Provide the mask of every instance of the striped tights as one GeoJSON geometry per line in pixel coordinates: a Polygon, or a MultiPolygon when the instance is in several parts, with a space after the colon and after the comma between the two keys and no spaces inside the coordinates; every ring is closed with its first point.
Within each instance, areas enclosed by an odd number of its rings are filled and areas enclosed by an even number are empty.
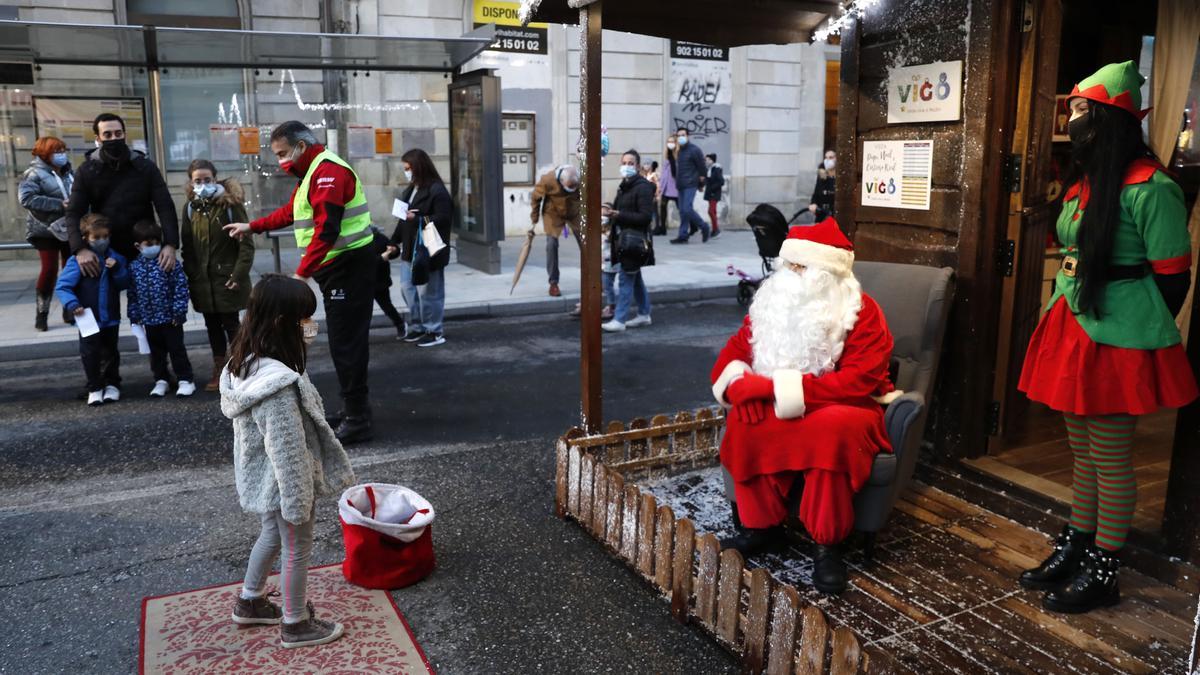
{"type": "Polygon", "coordinates": [[[1118,551],[1124,545],[1136,504],[1137,490],[1131,455],[1132,439],[1137,418],[1129,415],[1117,415],[1082,417],[1066,413],[1065,418],[1069,443],[1074,457],[1073,476],[1073,500],[1070,526],[1080,531],[1096,533],[1096,546],[1107,551],[1118,551]]]}

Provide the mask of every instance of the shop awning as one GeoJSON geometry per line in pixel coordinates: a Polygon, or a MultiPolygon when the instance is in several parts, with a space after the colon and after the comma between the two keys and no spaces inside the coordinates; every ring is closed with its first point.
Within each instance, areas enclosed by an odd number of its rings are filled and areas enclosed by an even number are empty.
{"type": "MultiPolygon", "coordinates": [[[[832,15],[840,15],[840,0],[691,0],[611,1],[603,3],[603,27],[608,29],[727,47],[755,44],[783,44],[809,41],[813,31],[832,15]]],[[[575,24],[579,21],[579,9],[597,0],[522,0],[521,17],[523,21],[575,24]]]]}
{"type": "Polygon", "coordinates": [[[489,25],[456,38],[444,38],[279,32],[50,23],[0,20],[0,61],[46,64],[130,66],[137,67],[211,67],[421,71],[444,72],[456,69],[493,43],[495,27],[489,25]]]}

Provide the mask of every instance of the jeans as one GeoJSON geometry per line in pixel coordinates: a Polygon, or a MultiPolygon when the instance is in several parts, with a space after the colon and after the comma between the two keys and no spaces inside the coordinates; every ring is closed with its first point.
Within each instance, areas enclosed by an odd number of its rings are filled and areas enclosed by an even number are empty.
{"type": "Polygon", "coordinates": [[[178,380],[192,382],[195,376],[184,343],[184,333],[182,325],[162,324],[163,325],[144,326],[150,349],[150,364],[155,380],[171,380],[168,366],[168,357],[178,380]]]}
{"type": "Polygon", "coordinates": [[[402,294],[409,309],[409,323],[412,330],[441,335],[443,331],[443,326],[445,295],[445,268],[430,272],[428,283],[420,287],[414,286],[412,282],[412,262],[401,263],[401,284],[402,294]]]}
{"type": "Polygon", "coordinates": [[[87,391],[92,392],[103,390],[107,386],[119,387],[121,380],[119,373],[120,355],[118,348],[118,326],[100,328],[99,333],[80,339],[80,353],[87,380],[87,391]]]}
{"type": "MultiPolygon", "coordinates": [[[[559,246],[561,237],[555,237],[546,234],[546,242],[547,270],[549,283],[553,284],[557,284],[560,278],[559,259],[559,246]]],[[[569,230],[574,236],[576,243],[581,246],[581,244],[578,233],[564,225],[565,230],[569,230]]]]}
{"type": "Polygon", "coordinates": [[[615,279],[620,268],[619,265],[614,267],[614,271],[610,272],[602,272],[602,281],[603,299],[605,305],[615,305],[617,299],[615,289],[615,279]]]}
{"type": "Polygon", "coordinates": [[[330,354],[337,376],[345,412],[349,416],[361,416],[369,413],[369,333],[375,298],[375,286],[379,260],[372,247],[367,246],[343,252],[328,266],[318,271],[314,276],[321,290],[326,317],[325,321],[330,354]]]}
{"type": "Polygon", "coordinates": [[[633,317],[626,317],[633,302],[636,298],[638,309],[638,314],[644,316],[650,316],[651,310],[650,299],[642,278],[641,269],[631,273],[622,270],[617,303],[613,319],[622,323],[633,317]]]}
{"type": "Polygon", "coordinates": [[[287,522],[279,511],[261,514],[261,532],[252,549],[248,563],[241,597],[248,599],[262,597],[266,592],[265,581],[282,549],[283,555],[279,581],[283,604],[283,620],[288,623],[297,623],[308,618],[306,607],[306,591],[308,566],[312,548],[315,505],[314,512],[307,521],[298,525],[287,522]]]}
{"type": "Polygon", "coordinates": [[[219,313],[208,312],[203,314],[210,347],[214,356],[223,356],[227,354],[228,344],[232,342],[239,327],[239,312],[219,313]]]}
{"type": "Polygon", "coordinates": [[[698,213],[694,210],[693,203],[697,188],[680,188],[678,203],[681,218],[681,222],[678,239],[688,239],[692,230],[697,229],[701,231],[706,239],[709,234],[709,226],[698,213]]]}

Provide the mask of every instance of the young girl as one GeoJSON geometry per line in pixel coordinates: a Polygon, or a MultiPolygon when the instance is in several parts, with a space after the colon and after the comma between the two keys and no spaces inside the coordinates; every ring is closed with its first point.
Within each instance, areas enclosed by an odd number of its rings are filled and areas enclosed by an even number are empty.
{"type": "Polygon", "coordinates": [[[281,645],[290,648],[328,643],[343,635],[342,624],[317,619],[305,597],[317,496],[336,493],[355,482],[347,456],[325,419],[322,398],[305,373],[306,346],[317,335],[315,295],[305,283],[280,274],[266,275],[251,291],[245,319],[232,345],[230,359],[220,378],[222,412],[234,422],[235,481],[243,510],[261,515],[262,531],[250,554],[244,585],[233,609],[232,620],[240,624],[281,624],[281,645]],[[281,581],[283,609],[267,600],[265,580],[282,548],[281,581]]]}

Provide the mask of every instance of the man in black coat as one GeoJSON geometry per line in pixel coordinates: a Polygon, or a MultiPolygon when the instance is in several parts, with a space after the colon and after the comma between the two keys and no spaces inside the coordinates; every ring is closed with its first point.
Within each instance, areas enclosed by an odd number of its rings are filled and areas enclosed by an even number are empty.
{"type": "Polygon", "coordinates": [[[162,247],[157,262],[165,272],[175,267],[175,251],[179,244],[179,231],[176,211],[167,186],[157,166],[141,152],[131,150],[126,143],[124,119],[112,113],[102,113],[94,119],[93,129],[100,147],[87,153],[87,158],[77,171],[66,211],[65,221],[69,237],[69,245],[84,275],[96,277],[100,272],[100,260],[84,243],[79,230],[80,219],[90,211],[105,215],[111,222],[111,248],[131,261],[138,256],[131,227],[140,220],[153,220],[156,213],[163,233],[162,247]]]}
{"type": "Polygon", "coordinates": [[[676,172],[674,176],[679,193],[678,204],[681,220],[681,224],[678,237],[670,241],[674,244],[687,243],[690,233],[698,229],[702,234],[702,240],[706,242],[710,236],[708,223],[694,210],[693,201],[702,179],[707,171],[704,153],[700,148],[690,141],[690,135],[686,127],[681,127],[677,130],[676,139],[679,147],[676,158],[676,172]]]}

